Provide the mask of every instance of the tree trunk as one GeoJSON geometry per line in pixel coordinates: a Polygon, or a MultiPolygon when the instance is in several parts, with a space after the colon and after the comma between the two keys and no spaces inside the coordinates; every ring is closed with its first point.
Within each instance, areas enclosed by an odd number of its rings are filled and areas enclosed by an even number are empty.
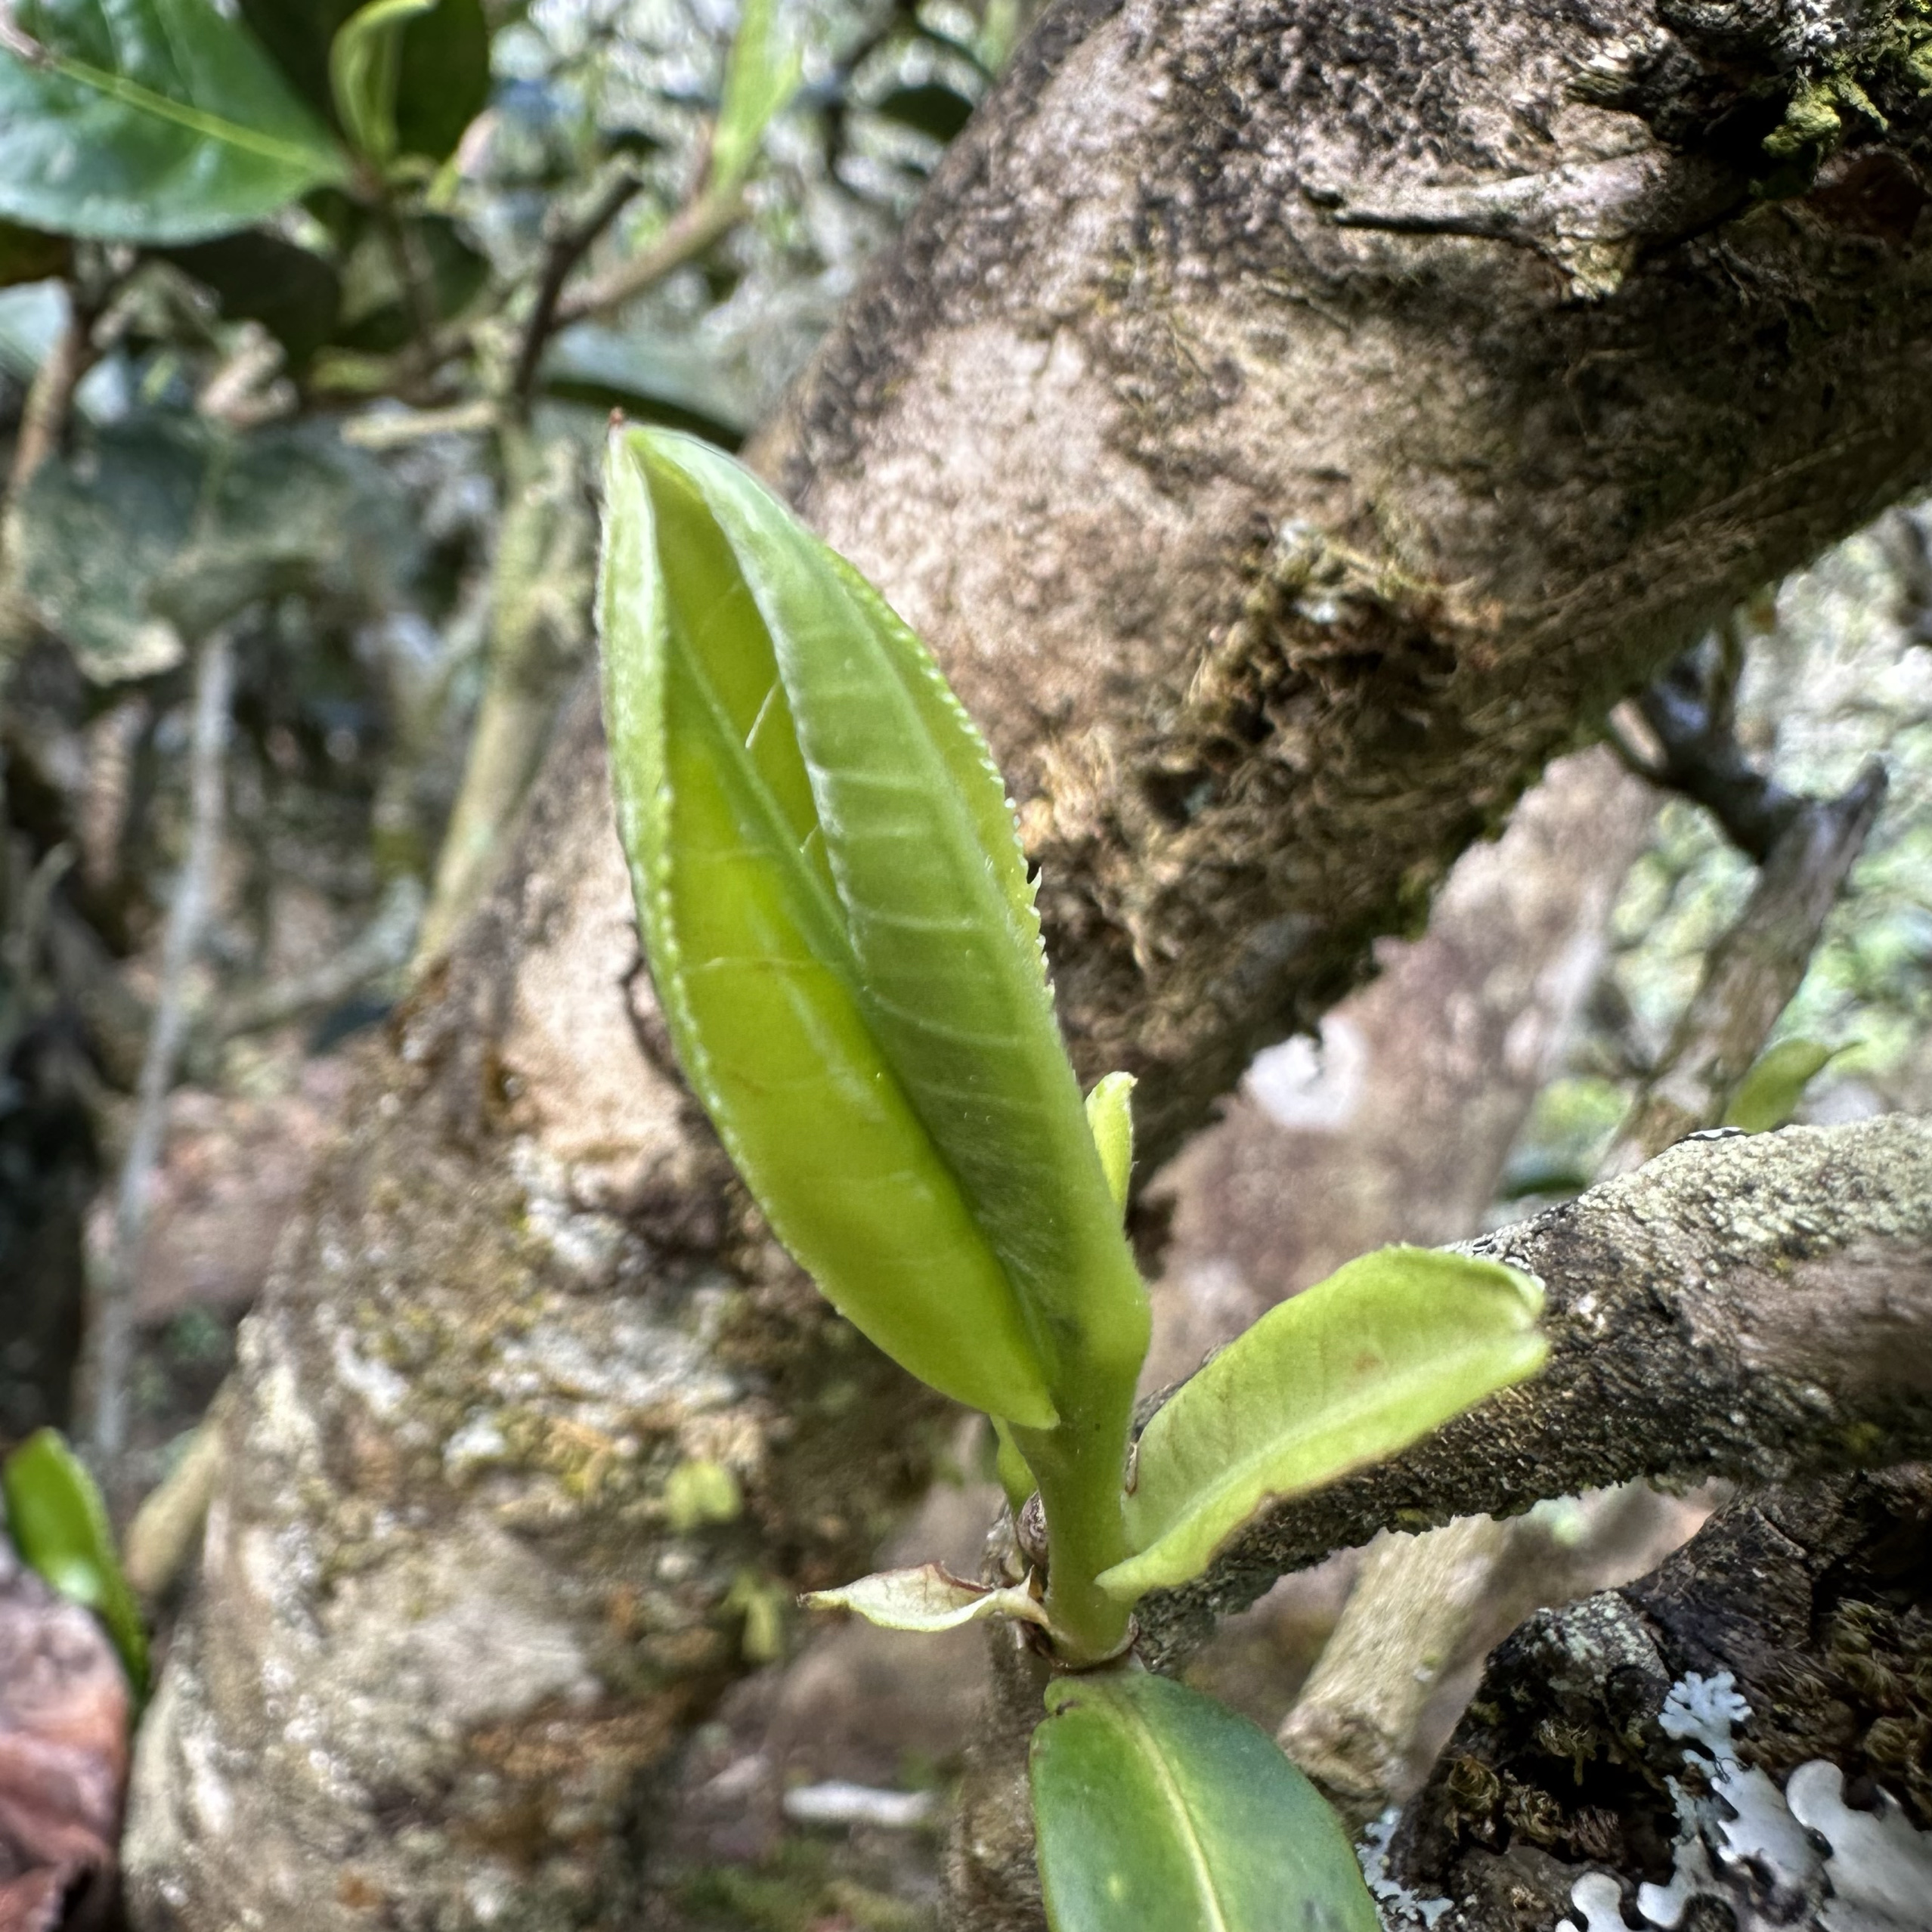
{"type": "MultiPolygon", "coordinates": [[[[930,639],[1004,763],[1035,860],[1066,1027],[1082,1072],[1136,1070],[1146,1161],[1164,1158],[1259,1046],[1312,1020],[1358,979],[1378,931],[1420,927],[1435,881],[1600,707],[1737,599],[1932,475],[1931,250],[1908,245],[1927,142],[1921,5],[1698,8],[1655,1],[1065,1],[1044,18],[760,450],[769,472],[930,639]]],[[[850,1567],[919,1475],[918,1396],[823,1309],[756,1226],[672,1073],[635,947],[590,712],[563,732],[508,880],[368,1066],[343,1139],[293,1227],[244,1348],[200,1600],[144,1733],[128,1863],[143,1926],[616,1925],[642,1831],[640,1785],[719,1682],[771,1645],[784,1596],[850,1567]]]]}

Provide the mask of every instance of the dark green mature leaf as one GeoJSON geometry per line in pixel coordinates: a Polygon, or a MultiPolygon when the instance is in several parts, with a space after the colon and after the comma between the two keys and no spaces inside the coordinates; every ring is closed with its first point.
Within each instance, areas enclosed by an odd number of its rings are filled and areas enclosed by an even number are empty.
{"type": "Polygon", "coordinates": [[[105,429],[73,460],[56,457],[44,464],[10,517],[8,587],[42,624],[66,640],[85,673],[98,683],[153,674],[180,661],[187,642],[260,598],[295,592],[332,595],[353,601],[379,594],[400,569],[409,522],[382,470],[323,426],[277,426],[239,437],[202,421],[156,416],[105,429]]]}
{"type": "Polygon", "coordinates": [[[1786,1124],[1795,1110],[1809,1083],[1843,1048],[1831,1048],[1810,1039],[1793,1037],[1769,1047],[1751,1066],[1737,1088],[1724,1115],[1723,1124],[1751,1132],[1767,1132],[1786,1124]]]}
{"type": "Polygon", "coordinates": [[[1274,1309],[1210,1361],[1158,1411],[1141,1438],[1127,1525],[1138,1554],[1102,1574],[1102,1587],[1124,1602],[1197,1576],[1226,1537],[1271,1500],[1314,1489],[1351,1469],[1391,1455],[1497,1389],[1536,1373],[1548,1349],[1537,1327],[1543,1291],[1533,1278],[1502,1265],[1439,1250],[1392,1246],[1361,1258],[1274,1309]]]}
{"type": "Polygon", "coordinates": [[[915,1373],[956,1398],[1034,1429],[1051,1425],[1056,1375],[1076,1345],[1108,1347],[1137,1362],[1146,1345],[1147,1306],[1053,1017],[1029,884],[997,769],[928,655],[874,591],[735,463],[686,436],[627,429],[611,441],[600,608],[614,780],[647,949],[679,1054],[736,1162],[781,1234],[841,1311],[915,1373]]]}
{"type": "Polygon", "coordinates": [[[341,302],[340,280],[333,266],[323,257],[270,233],[253,231],[161,251],[168,259],[215,294],[225,317],[257,320],[283,346],[289,367],[299,373],[334,333],[341,302]]]}
{"type": "Polygon", "coordinates": [[[91,1608],[99,1617],[112,1638],[138,1699],[146,1694],[148,1672],[147,1636],[137,1605],[121,1570],[104,1505],[91,1475],[55,1431],[45,1428],[28,1438],[0,1466],[0,1495],[4,1495],[8,1534],[23,1561],[60,1593],[91,1608]]]}
{"type": "Polygon", "coordinates": [[[1268,1738],[1247,1720],[1172,1680],[1139,1673],[1110,1672],[1056,1679],[1046,1693],[1050,1715],[1033,1736],[1030,1771],[1040,1874],[1051,1932],[1379,1932],[1379,1921],[1349,1841],[1331,1809],[1268,1738]]]}
{"type": "Polygon", "coordinates": [[[619,328],[585,322],[560,331],[546,348],[538,373],[545,392],[561,399],[620,410],[627,418],[689,431],[727,449],[736,449],[753,426],[754,413],[746,383],[734,380],[717,355],[693,341],[689,330],[677,334],[633,323],[619,328]]]}
{"type": "Polygon", "coordinates": [[[109,240],[156,243],[188,241],[247,226],[316,185],[343,177],[345,159],[324,128],[295,97],[245,29],[205,0],[18,0],[11,13],[14,33],[0,40],[0,216],[51,231],[109,240]]]}
{"type": "Polygon", "coordinates": [[[0,288],[40,281],[63,274],[69,263],[71,246],[67,237],[0,220],[0,288]]]}
{"type": "MultiPolygon", "coordinates": [[[[414,330],[413,316],[398,272],[395,252],[374,223],[359,223],[352,215],[345,225],[356,234],[343,267],[340,320],[331,343],[366,354],[384,354],[408,342],[414,330]]],[[[424,293],[438,319],[446,319],[460,312],[482,289],[490,272],[488,259],[468,240],[459,224],[446,216],[417,216],[410,225],[415,255],[426,273],[424,293]]]]}
{"type": "MultiPolygon", "coordinates": [[[[490,84],[490,33],[481,0],[438,0],[433,10],[406,23],[400,35],[393,106],[397,150],[441,160],[454,150],[466,127],[488,102],[490,84]]],[[[357,10],[358,0],[240,0],[241,15],[305,98],[324,113],[334,116],[329,57],[336,36],[357,10]]]]}

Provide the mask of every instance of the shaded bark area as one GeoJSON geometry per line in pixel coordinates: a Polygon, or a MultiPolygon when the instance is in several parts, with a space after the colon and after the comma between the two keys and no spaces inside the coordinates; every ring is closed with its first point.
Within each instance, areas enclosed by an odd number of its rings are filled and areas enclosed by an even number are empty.
{"type": "MultiPolygon", "coordinates": [[[[1435,1923],[1454,1932],[1543,1932],[1574,1909],[1571,1887],[1587,1869],[1612,1874],[1632,1906],[1637,1883],[1667,1884],[1682,1829],[1670,1780],[1700,1782],[1683,1742],[1659,1721],[1673,1684],[1729,1671],[1751,1714],[1737,1727],[1735,1755],[1782,1785],[1799,1765],[1823,1758],[1844,1769],[1854,1797],[1882,1785],[1921,1829],[1932,1822],[1932,1475],[1916,1465],[1872,1475],[1824,1478],[1757,1492],[1720,1512],[1692,1542],[1639,1583],[1533,1618],[1496,1650],[1473,1703],[1427,1786],[1408,1808],[1393,1847],[1391,1870],[1419,1896],[1449,1898],[1454,1908],[1435,1923]]],[[[1816,1924],[1760,1871],[1715,1875],[1709,1889],[1750,1923],[1816,1924]]]]}
{"type": "MultiPolygon", "coordinates": [[[[1144,1157],[1168,1154],[1260,1045],[1311,1020],[1361,977],[1376,932],[1420,927],[1435,883],[1589,717],[1734,602],[1932,473],[1932,347],[1920,327],[1932,249],[1869,228],[1861,198],[1790,200],[1807,176],[1765,145],[1828,67],[1887,116],[1884,164],[1912,178],[1927,140],[1913,0],[1849,14],[1776,8],[1723,33],[1643,0],[1384,5],[1382,0],[1070,0],[1047,16],[762,449],[794,500],[930,636],[1007,770],[1033,857],[1071,1045],[1083,1072],[1139,1071],[1144,1157]],[[1522,206],[1515,226],[1444,204],[1502,187],[1522,206]]],[[[674,1083],[637,961],[593,727],[580,718],[553,755],[507,884],[364,1074],[344,1141],[292,1227],[239,1376],[200,1605],[144,1735],[128,1862],[142,1921],[192,1927],[621,1924],[644,1779],[711,1686],[769,1642],[782,1595],[844,1567],[910,1484],[923,1402],[857,1346],[757,1232],[674,1083]],[[677,1525],[715,1481],[671,1482],[690,1463],[730,1471],[741,1503],[731,1523],[677,1525]]],[[[1521,1462],[1509,1476],[1353,1503],[1318,1527],[1333,1542],[1407,1515],[1508,1504],[1627,1460],[1605,1442],[1534,1474],[1544,1441],[1503,1433],[1521,1462]]],[[[1808,1447],[1774,1375],[1713,1438],[1717,1463],[1808,1447]]],[[[1672,1375],[1692,1348],[1634,1317],[1672,1375]]],[[[1878,138],[1854,116],[1835,140],[1872,156],[1878,138]]],[[[1652,1426],[1636,1399],[1597,1413],[1652,1426]]]]}

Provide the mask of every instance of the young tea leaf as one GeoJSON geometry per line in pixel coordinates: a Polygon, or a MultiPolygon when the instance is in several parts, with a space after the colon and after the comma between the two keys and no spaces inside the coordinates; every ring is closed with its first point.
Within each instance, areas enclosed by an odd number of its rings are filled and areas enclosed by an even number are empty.
{"type": "Polygon", "coordinates": [[[955,1577],[936,1562],[921,1566],[871,1574],[844,1587],[809,1593],[801,1599],[809,1608],[848,1610],[884,1628],[934,1633],[998,1614],[1043,1625],[1047,1621],[1044,1605],[1023,1587],[995,1588],[955,1577]]]}
{"type": "Polygon", "coordinates": [[[1807,1038],[1785,1039],[1766,1049],[1751,1067],[1735,1092],[1725,1114],[1723,1124],[1751,1132],[1767,1132],[1786,1124],[1801,1099],[1807,1084],[1841,1051],[1807,1038]]]}
{"type": "Polygon", "coordinates": [[[324,128],[302,104],[246,32],[208,0],[17,0],[0,35],[0,216],[46,230],[110,241],[162,243],[187,242],[246,227],[318,184],[344,178],[345,158],[324,128]]]}
{"type": "Polygon", "coordinates": [[[398,147],[396,107],[403,29],[435,8],[439,0],[367,0],[337,31],[331,44],[329,64],[332,97],[339,122],[358,152],[380,163],[393,159],[398,147]]]}
{"type": "Polygon", "coordinates": [[[1393,1454],[1496,1390],[1537,1372],[1547,1347],[1536,1325],[1543,1302],[1540,1284],[1513,1268],[1443,1251],[1392,1246],[1361,1258],[1273,1310],[1212,1359],[1156,1413],[1139,1441],[1135,1488],[1127,1500],[1128,1528],[1138,1553],[1102,1574],[1101,1586],[1122,1602],[1194,1577],[1227,1537],[1271,1500],[1316,1488],[1350,1470],[1393,1454]]]}
{"type": "Polygon", "coordinates": [[[797,89],[802,73],[802,51],[777,25],[776,0],[745,0],[727,64],[720,110],[712,139],[708,185],[716,192],[727,192],[739,185],[751,170],[769,124],[797,89]]]}
{"type": "Polygon", "coordinates": [[[673,432],[631,429],[611,438],[599,603],[613,782],[647,951],[671,1034],[688,1075],[774,1227],[842,1312],[913,1373],[957,1398],[1035,1429],[1057,1419],[1051,1385],[1062,1355],[1094,1333],[1137,1362],[1145,1346],[1147,1306],[1053,1017],[1026,869],[996,769],[927,654],[872,590],[729,458],[673,432]]]}
{"type": "Polygon", "coordinates": [[[1144,1673],[1110,1672],[1056,1679],[1046,1693],[1050,1715],[1033,1735],[1029,1766],[1041,1881],[1051,1932],[1379,1932],[1379,1921],[1349,1841],[1330,1808],[1271,1741],[1252,1723],[1175,1681],[1144,1673]]]}
{"type": "Polygon", "coordinates": [[[147,1638],[138,1606],[121,1571],[105,1506],[91,1475],[56,1431],[44,1428],[26,1440],[0,1466],[0,1495],[5,1497],[7,1531],[23,1562],[61,1593],[95,1612],[114,1642],[137,1700],[146,1695],[148,1671],[147,1638]]]}

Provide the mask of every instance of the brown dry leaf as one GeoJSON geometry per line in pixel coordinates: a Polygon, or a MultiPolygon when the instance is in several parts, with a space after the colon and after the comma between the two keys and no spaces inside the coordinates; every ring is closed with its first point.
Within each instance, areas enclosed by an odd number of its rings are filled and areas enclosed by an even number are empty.
{"type": "Polygon", "coordinates": [[[89,1612],[59,1596],[22,1565],[0,1538],[0,1932],[87,1932],[106,1923],[113,1892],[115,1851],[128,1767],[129,1703],[127,1682],[107,1636],[89,1612]]]}

